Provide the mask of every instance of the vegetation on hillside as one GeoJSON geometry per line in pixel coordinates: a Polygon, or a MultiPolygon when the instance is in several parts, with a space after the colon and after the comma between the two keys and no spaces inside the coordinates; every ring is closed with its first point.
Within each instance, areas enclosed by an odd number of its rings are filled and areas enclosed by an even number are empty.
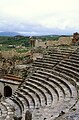
{"type": "Polygon", "coordinates": [[[16,45],[21,45],[21,44],[25,46],[29,46],[29,38],[27,37],[23,37],[25,36],[21,37],[15,37],[17,36],[13,37],[9,37],[5,36],[7,37],[3,36],[3,38],[1,35],[0,40],[0,44],[11,45],[9,44],[16,45]]]}
{"type": "MultiPolygon", "coordinates": [[[[28,36],[29,37],[25,36],[18,35],[16,36],[0,36],[0,51],[11,51],[9,50],[14,49],[18,52],[23,53],[21,52],[26,52],[28,48],[30,48],[31,47],[30,42],[30,37],[28,36]],[[21,46],[22,46],[26,47],[22,49],[21,46]]],[[[62,36],[65,37],[63,35],[59,36],[60,35],[48,35],[46,36],[34,36],[31,38],[36,39],[41,39],[42,41],[53,40],[57,40],[60,39],[58,38],[62,36]]]]}
{"type": "Polygon", "coordinates": [[[10,37],[4,36],[0,36],[0,50],[3,51],[10,51],[12,49],[16,49],[18,53],[19,52],[21,52],[28,51],[25,49],[21,49],[21,46],[28,47],[26,48],[30,47],[30,41],[29,37],[20,36],[10,37]],[[18,48],[18,46],[19,46],[19,47],[18,48]]]}

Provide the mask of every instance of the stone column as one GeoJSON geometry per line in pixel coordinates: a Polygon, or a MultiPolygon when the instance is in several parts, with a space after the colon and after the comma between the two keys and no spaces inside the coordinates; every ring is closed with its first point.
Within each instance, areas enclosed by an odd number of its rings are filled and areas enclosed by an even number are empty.
{"type": "Polygon", "coordinates": [[[25,120],[32,120],[32,113],[28,110],[27,109],[25,116],[25,120]]]}

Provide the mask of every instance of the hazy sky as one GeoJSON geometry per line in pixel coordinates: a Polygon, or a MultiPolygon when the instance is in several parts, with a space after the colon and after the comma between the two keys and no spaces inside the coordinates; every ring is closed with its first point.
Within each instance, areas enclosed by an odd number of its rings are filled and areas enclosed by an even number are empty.
{"type": "Polygon", "coordinates": [[[73,34],[73,32],[79,32],[79,0],[0,0],[0,31],[11,31],[25,33],[34,35],[43,34],[73,34]]]}

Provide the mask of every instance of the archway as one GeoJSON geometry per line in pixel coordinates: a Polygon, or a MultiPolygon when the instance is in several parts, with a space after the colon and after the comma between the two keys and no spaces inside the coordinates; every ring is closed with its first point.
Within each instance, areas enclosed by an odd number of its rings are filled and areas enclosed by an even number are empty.
{"type": "Polygon", "coordinates": [[[10,97],[12,94],[12,90],[10,86],[5,86],[4,89],[4,96],[6,97],[10,97]]]}

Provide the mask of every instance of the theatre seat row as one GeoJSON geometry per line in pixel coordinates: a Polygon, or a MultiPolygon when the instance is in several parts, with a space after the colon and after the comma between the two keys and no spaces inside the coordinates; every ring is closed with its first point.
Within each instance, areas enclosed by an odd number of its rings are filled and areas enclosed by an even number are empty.
{"type": "MultiPolygon", "coordinates": [[[[60,112],[62,111],[66,112],[70,109],[76,104],[78,96],[78,85],[77,83],[79,79],[79,67],[77,63],[79,62],[78,59],[79,57],[78,52],[79,54],[78,50],[74,49],[68,50],[56,49],[56,51],[48,50],[48,53],[44,55],[41,59],[39,58],[35,61],[34,62],[32,66],[33,68],[33,72],[31,72],[31,75],[29,75],[16,91],[10,98],[6,99],[6,103],[7,102],[9,101],[12,106],[14,106],[15,110],[15,115],[18,116],[24,116],[27,110],[29,110],[31,111],[33,116],[32,119],[33,120],[45,120],[45,119],[49,120],[53,120],[57,117],[58,117],[60,112]]],[[[7,116],[7,112],[6,115],[4,116],[7,116]]],[[[25,118],[21,119],[24,120],[24,119],[25,118]]]]}
{"type": "Polygon", "coordinates": [[[9,104],[10,103],[5,102],[1,102],[0,105],[0,120],[6,120],[13,119],[14,113],[14,107],[9,104]]]}

